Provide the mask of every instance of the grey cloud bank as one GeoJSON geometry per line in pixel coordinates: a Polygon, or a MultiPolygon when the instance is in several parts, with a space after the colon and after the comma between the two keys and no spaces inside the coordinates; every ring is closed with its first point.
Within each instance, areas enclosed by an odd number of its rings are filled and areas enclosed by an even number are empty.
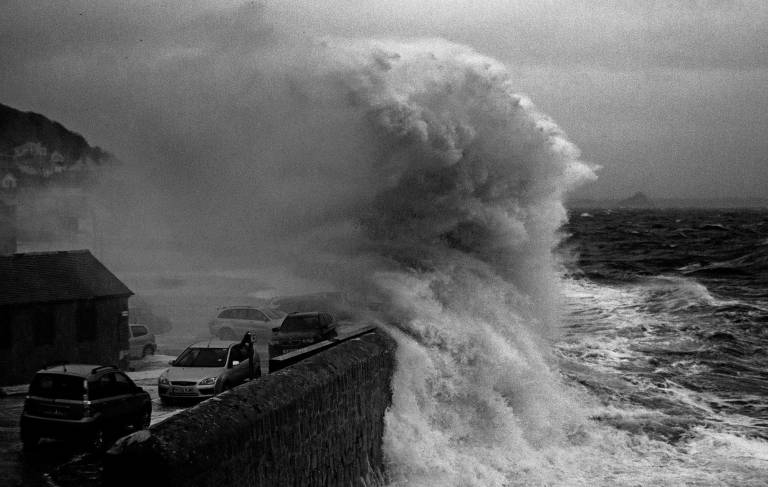
{"type": "MultiPolygon", "coordinates": [[[[212,5],[202,2],[67,2],[4,2],[0,25],[0,49],[2,101],[18,108],[39,111],[79,131],[94,142],[118,153],[135,152],[134,137],[176,137],[195,141],[205,116],[237,117],[242,105],[228,111],[207,109],[226,100],[233,90],[243,90],[242,97],[267,96],[250,94],[234,80],[250,69],[269,79],[270,63],[283,64],[293,53],[284,46],[310,46],[324,37],[384,38],[444,37],[500,59],[508,66],[519,89],[559,123],[583,151],[584,158],[602,167],[598,181],[579,190],[580,197],[622,197],[640,190],[652,196],[704,197],[766,196],[768,140],[768,37],[763,34],[768,18],[768,6],[756,1],[628,1],[464,2],[294,2],[255,3],[225,2],[212,5]],[[166,105],[163,117],[177,116],[191,123],[178,134],[158,133],[160,115],[147,108],[155,104],[166,105]],[[204,82],[183,81],[204,72],[204,82]]],[[[179,145],[167,142],[142,146],[156,152],[181,150],[179,145]]],[[[214,156],[221,147],[188,147],[184,150],[205,150],[214,156]]],[[[264,113],[269,113],[269,100],[264,99],[264,113]]]]}

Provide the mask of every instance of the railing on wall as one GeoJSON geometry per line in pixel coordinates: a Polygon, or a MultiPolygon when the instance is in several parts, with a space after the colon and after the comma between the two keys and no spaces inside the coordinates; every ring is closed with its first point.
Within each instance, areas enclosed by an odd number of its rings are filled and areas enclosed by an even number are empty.
{"type": "Polygon", "coordinates": [[[310,345],[269,359],[268,368],[269,374],[312,356],[322,351],[326,350],[346,341],[353,339],[374,331],[378,327],[372,326],[364,326],[353,331],[339,335],[339,336],[310,345]]]}

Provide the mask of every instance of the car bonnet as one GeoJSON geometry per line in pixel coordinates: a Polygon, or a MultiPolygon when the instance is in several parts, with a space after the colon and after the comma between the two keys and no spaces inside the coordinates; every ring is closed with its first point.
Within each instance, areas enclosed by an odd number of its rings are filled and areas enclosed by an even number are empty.
{"type": "Polygon", "coordinates": [[[208,377],[215,377],[221,374],[226,369],[219,367],[170,367],[166,375],[169,381],[194,381],[196,382],[208,377]]]}

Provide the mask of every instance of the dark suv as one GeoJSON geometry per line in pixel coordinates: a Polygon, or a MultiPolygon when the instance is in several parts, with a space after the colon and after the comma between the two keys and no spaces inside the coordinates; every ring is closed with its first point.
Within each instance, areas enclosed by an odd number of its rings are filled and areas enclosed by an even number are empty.
{"type": "Polygon", "coordinates": [[[332,313],[335,318],[342,321],[351,319],[354,314],[354,307],[347,296],[343,293],[339,292],[321,292],[317,293],[291,296],[281,296],[273,298],[270,302],[270,307],[279,309],[286,313],[321,311],[332,313]]]}
{"type": "Polygon", "coordinates": [[[332,314],[324,312],[298,312],[288,314],[284,319],[281,326],[273,329],[273,335],[268,347],[270,358],[332,338],[337,337],[336,324],[332,314]]]}
{"type": "Polygon", "coordinates": [[[85,440],[94,450],[102,450],[107,444],[107,440],[120,435],[128,429],[137,430],[147,428],[151,422],[151,396],[115,366],[107,366],[59,363],[38,371],[32,380],[21,417],[21,438],[25,450],[36,446],[40,438],[44,437],[68,440],[85,440]]]}

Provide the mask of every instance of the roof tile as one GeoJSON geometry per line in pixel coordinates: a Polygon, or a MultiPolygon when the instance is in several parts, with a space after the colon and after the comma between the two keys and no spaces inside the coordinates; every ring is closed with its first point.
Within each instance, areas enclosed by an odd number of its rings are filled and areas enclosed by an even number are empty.
{"type": "Polygon", "coordinates": [[[40,302],[77,300],[111,296],[128,296],[134,293],[87,250],[68,251],[22,253],[5,256],[0,256],[0,305],[25,304],[40,302]]]}

